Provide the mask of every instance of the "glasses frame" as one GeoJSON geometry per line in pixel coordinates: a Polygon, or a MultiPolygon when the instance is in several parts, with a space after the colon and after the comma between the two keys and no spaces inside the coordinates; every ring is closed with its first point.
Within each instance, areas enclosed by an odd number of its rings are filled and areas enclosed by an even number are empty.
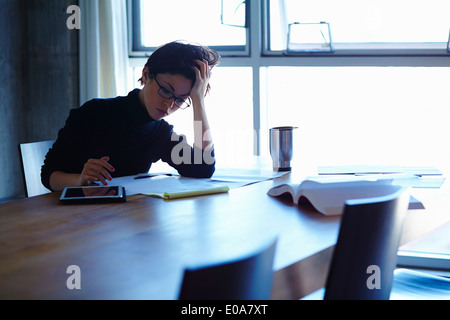
{"type": "Polygon", "coordinates": [[[158,92],[159,95],[163,98],[169,100],[173,99],[173,105],[182,110],[186,109],[191,106],[192,102],[191,98],[189,96],[187,99],[183,99],[180,97],[176,96],[170,91],[161,85],[158,81],[156,77],[154,74],[153,78],[159,87],[158,92]],[[177,99],[185,101],[181,104],[181,106],[177,104],[177,99]]]}

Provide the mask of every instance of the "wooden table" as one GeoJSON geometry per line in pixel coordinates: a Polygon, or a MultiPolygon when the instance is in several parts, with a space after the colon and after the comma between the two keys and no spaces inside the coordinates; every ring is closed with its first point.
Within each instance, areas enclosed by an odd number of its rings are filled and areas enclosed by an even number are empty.
{"type": "MultiPolygon", "coordinates": [[[[169,201],[140,195],[130,196],[127,203],[117,204],[67,205],[59,203],[59,192],[7,202],[0,205],[0,299],[176,299],[181,283],[183,269],[186,265],[213,262],[246,254],[274,235],[279,236],[274,266],[276,271],[272,299],[297,299],[319,288],[324,285],[329,262],[338,233],[340,216],[328,217],[318,213],[309,205],[295,206],[288,201],[268,196],[266,192],[273,185],[297,177],[292,173],[273,181],[266,181],[232,190],[228,193],[169,201]],[[81,290],[67,288],[66,281],[71,275],[66,269],[72,265],[78,265],[81,271],[81,290]]],[[[411,210],[408,215],[402,244],[409,241],[450,219],[449,187],[433,192],[433,203],[425,210],[411,210]]]]}

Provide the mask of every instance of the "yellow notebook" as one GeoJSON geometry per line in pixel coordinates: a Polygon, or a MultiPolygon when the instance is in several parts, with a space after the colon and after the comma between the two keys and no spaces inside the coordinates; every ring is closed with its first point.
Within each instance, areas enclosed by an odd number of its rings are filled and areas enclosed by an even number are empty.
{"type": "Polygon", "coordinates": [[[152,196],[162,198],[166,200],[170,200],[184,198],[197,196],[214,194],[221,193],[225,193],[229,191],[229,187],[227,186],[219,186],[221,187],[216,187],[208,188],[193,190],[187,190],[171,192],[157,193],[142,193],[148,196],[152,196]]]}

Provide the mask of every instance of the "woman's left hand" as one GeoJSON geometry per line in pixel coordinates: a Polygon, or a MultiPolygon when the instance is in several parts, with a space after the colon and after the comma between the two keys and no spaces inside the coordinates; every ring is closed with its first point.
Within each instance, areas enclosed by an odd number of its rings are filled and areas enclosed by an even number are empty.
{"type": "Polygon", "coordinates": [[[208,62],[205,60],[195,60],[196,64],[197,62],[198,68],[194,66],[194,70],[196,74],[196,80],[191,90],[191,97],[192,99],[199,98],[203,98],[206,94],[206,92],[210,78],[210,70],[208,62]]]}

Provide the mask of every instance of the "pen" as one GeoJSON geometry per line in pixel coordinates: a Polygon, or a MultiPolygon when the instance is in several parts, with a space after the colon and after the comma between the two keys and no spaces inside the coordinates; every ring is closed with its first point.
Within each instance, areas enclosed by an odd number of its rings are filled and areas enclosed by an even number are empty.
{"type": "Polygon", "coordinates": [[[136,176],[134,179],[140,179],[149,178],[157,176],[165,175],[166,176],[172,176],[172,174],[168,173],[166,174],[145,174],[136,176]]]}

